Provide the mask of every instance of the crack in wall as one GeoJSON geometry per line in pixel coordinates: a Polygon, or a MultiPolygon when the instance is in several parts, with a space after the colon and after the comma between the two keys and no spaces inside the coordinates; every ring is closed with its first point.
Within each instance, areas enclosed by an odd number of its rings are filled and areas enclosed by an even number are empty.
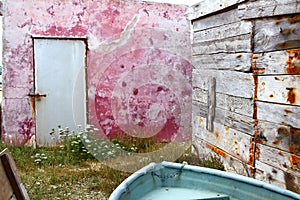
{"type": "Polygon", "coordinates": [[[137,14],[133,16],[133,17],[127,24],[121,34],[119,38],[112,41],[107,41],[107,40],[100,42],[99,42],[97,38],[92,34],[89,35],[89,49],[93,50],[100,51],[107,54],[113,51],[119,47],[125,45],[127,40],[129,39],[134,29],[138,23],[140,19],[140,15],[138,14],[137,14]]]}

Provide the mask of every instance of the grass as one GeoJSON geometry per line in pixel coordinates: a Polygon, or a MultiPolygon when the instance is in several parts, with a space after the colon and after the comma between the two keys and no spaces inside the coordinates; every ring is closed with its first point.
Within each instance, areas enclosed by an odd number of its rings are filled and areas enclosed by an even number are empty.
{"type": "MultiPolygon", "coordinates": [[[[111,193],[130,173],[113,169],[101,163],[88,153],[82,144],[80,139],[75,137],[70,137],[65,139],[64,143],[61,147],[49,148],[10,147],[8,147],[16,163],[21,179],[27,190],[29,195],[32,200],[55,199],[107,199],[111,193]]],[[[119,138],[112,141],[124,150],[138,153],[150,152],[160,148],[166,144],[142,139],[134,140],[119,138]]],[[[220,169],[225,170],[219,159],[215,158],[210,158],[205,160],[201,160],[188,149],[186,153],[175,161],[180,162],[186,161],[190,164],[220,169]]],[[[0,142],[0,151],[7,146],[0,142]]]]}
{"type": "MultiPolygon", "coordinates": [[[[75,154],[69,154],[65,149],[57,148],[35,148],[37,149],[26,147],[8,147],[14,159],[23,184],[24,184],[31,200],[54,199],[106,199],[109,195],[124,179],[131,174],[112,169],[100,163],[95,159],[79,157],[75,154]]],[[[4,149],[6,146],[1,143],[0,149],[4,149]]]]}

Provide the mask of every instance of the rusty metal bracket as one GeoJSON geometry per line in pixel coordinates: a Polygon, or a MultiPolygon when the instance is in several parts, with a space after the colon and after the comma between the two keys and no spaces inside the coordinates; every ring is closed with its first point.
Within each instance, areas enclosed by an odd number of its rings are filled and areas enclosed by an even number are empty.
{"type": "Polygon", "coordinates": [[[42,97],[46,98],[47,96],[47,94],[41,94],[38,93],[34,94],[29,94],[28,96],[36,98],[41,98],[42,97]]]}

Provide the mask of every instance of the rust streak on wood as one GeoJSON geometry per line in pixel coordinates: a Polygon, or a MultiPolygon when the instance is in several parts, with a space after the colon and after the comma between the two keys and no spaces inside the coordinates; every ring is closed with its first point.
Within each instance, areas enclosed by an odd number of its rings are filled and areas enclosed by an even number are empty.
{"type": "Polygon", "coordinates": [[[291,110],[285,109],[284,110],[284,111],[286,114],[293,113],[291,110]]]}
{"type": "Polygon", "coordinates": [[[296,168],[300,169],[300,157],[296,155],[292,154],[290,156],[290,160],[291,166],[296,168]]]}
{"type": "Polygon", "coordinates": [[[253,77],[254,83],[254,96],[253,94],[254,100],[257,100],[258,88],[258,78],[255,74],[253,77]]]}
{"type": "Polygon", "coordinates": [[[298,155],[300,154],[300,129],[298,129],[291,127],[290,130],[290,134],[289,132],[290,136],[290,153],[294,153],[298,155]]]}
{"type": "Polygon", "coordinates": [[[247,160],[247,164],[253,166],[255,166],[255,160],[258,160],[259,158],[259,151],[260,153],[258,146],[254,144],[256,143],[251,140],[253,140],[251,137],[250,142],[249,155],[247,160]]]}
{"type": "Polygon", "coordinates": [[[288,22],[292,24],[295,23],[300,22],[300,15],[299,15],[292,17],[288,18],[288,22]]]}
{"type": "Polygon", "coordinates": [[[300,182],[299,178],[298,177],[298,182],[296,178],[293,174],[286,172],[284,172],[284,177],[285,185],[287,189],[297,193],[300,193],[300,187],[298,183],[300,182]]]}
{"type": "Polygon", "coordinates": [[[300,74],[300,48],[296,49],[287,50],[287,52],[289,56],[287,62],[286,61],[287,66],[286,73],[289,74],[300,74]]]}
{"type": "Polygon", "coordinates": [[[288,90],[287,98],[287,102],[289,102],[291,104],[295,104],[296,102],[297,97],[296,90],[295,88],[288,88],[289,92],[288,90]]]}
{"type": "Polygon", "coordinates": [[[206,143],[206,147],[210,149],[219,155],[225,158],[227,157],[227,153],[220,149],[215,146],[212,145],[208,143],[206,143]]]}
{"type": "Polygon", "coordinates": [[[278,152],[279,157],[280,156],[284,156],[284,154],[282,152],[278,152]]]}

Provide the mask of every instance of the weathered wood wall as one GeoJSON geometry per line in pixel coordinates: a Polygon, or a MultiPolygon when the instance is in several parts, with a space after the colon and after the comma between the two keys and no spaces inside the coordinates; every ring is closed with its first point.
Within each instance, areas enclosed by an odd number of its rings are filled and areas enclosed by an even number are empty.
{"type": "Polygon", "coordinates": [[[239,0],[215,1],[205,0],[190,8],[188,12],[188,17],[192,22],[192,58],[194,67],[193,72],[193,140],[200,157],[217,156],[224,163],[226,170],[256,178],[296,192],[300,194],[300,55],[300,0],[274,0],[270,1],[258,0],[245,1],[239,0]],[[216,80],[213,85],[211,80],[216,80]]]}

